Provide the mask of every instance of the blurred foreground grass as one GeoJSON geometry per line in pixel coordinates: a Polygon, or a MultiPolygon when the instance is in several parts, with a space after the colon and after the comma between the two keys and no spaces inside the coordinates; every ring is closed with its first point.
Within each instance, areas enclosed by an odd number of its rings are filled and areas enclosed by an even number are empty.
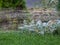
{"type": "Polygon", "coordinates": [[[60,45],[60,36],[58,35],[52,36],[54,35],[48,35],[48,34],[43,36],[39,34],[35,33],[30,33],[26,32],[22,33],[18,31],[10,31],[4,32],[6,31],[0,31],[0,45],[60,45]]]}

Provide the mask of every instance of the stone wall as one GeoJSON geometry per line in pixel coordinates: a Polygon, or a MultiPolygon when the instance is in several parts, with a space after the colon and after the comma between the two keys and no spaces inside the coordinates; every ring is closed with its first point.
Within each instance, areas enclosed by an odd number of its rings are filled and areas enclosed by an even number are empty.
{"type": "Polygon", "coordinates": [[[53,11],[47,12],[49,11],[43,11],[45,12],[39,11],[41,12],[34,12],[32,13],[33,17],[31,18],[35,19],[39,19],[43,21],[44,23],[44,21],[48,21],[54,19],[60,19],[60,17],[57,11],[53,11]]]}
{"type": "Polygon", "coordinates": [[[17,29],[18,25],[23,23],[23,20],[27,18],[26,14],[27,12],[26,11],[18,10],[1,10],[0,13],[0,27],[3,29],[17,29]]]}
{"type": "Polygon", "coordinates": [[[27,11],[24,11],[24,10],[2,10],[2,11],[0,11],[0,27],[1,27],[5,29],[7,28],[7,29],[17,29],[18,25],[22,24],[24,20],[28,19],[29,21],[30,19],[38,20],[39,19],[42,20],[43,22],[46,22],[52,19],[60,19],[60,16],[59,16],[57,11],[35,11],[34,13],[33,11],[31,13],[27,11]],[[29,17],[29,16],[31,16],[29,17]],[[29,18],[29,19],[28,19],[29,18]]]}

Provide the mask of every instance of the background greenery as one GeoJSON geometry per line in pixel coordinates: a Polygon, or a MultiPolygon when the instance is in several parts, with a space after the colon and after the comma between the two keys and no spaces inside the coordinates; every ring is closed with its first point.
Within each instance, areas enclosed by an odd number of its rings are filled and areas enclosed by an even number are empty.
{"type": "Polygon", "coordinates": [[[58,0],[57,10],[60,11],[60,0],[58,0]]]}
{"type": "Polygon", "coordinates": [[[24,9],[26,8],[25,4],[25,0],[0,0],[0,8],[13,8],[24,9]]]}

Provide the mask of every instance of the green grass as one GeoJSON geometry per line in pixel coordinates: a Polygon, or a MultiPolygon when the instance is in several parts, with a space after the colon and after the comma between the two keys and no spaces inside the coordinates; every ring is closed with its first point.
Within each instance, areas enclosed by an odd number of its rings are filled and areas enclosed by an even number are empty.
{"type": "Polygon", "coordinates": [[[56,35],[55,36],[51,35],[47,35],[43,36],[36,33],[30,33],[26,32],[28,33],[15,32],[0,32],[0,45],[60,45],[60,36],[56,35]]]}

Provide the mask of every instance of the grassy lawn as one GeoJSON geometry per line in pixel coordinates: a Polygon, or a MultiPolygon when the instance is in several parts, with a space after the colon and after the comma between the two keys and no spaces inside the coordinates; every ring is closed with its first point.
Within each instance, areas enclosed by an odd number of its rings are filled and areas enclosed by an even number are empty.
{"type": "Polygon", "coordinates": [[[28,33],[15,32],[16,31],[12,32],[2,32],[4,31],[0,32],[0,45],[60,45],[60,36],[54,35],[56,36],[51,35],[47,35],[43,36],[35,33],[30,33],[26,32],[28,33]]]}

